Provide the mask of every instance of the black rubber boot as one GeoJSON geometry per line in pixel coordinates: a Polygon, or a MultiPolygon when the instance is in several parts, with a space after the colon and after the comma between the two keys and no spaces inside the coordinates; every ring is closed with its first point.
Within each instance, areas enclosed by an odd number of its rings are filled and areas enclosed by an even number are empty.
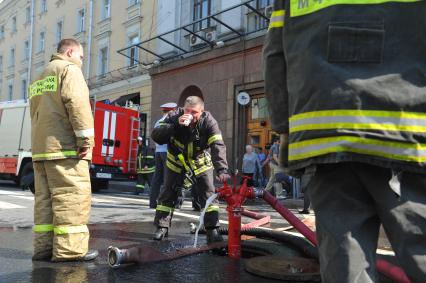
{"type": "Polygon", "coordinates": [[[206,229],[207,244],[209,244],[217,242],[221,242],[223,241],[223,237],[222,236],[219,232],[217,228],[213,228],[215,229],[206,229]]]}
{"type": "Polygon", "coordinates": [[[162,227],[158,227],[156,231],[154,232],[153,239],[159,241],[161,241],[163,238],[168,237],[168,228],[162,227]]]}
{"type": "Polygon", "coordinates": [[[82,261],[89,261],[93,260],[97,258],[99,254],[98,250],[90,250],[86,253],[87,254],[80,259],[82,261]]]}
{"type": "Polygon", "coordinates": [[[84,256],[75,258],[64,258],[54,259],[51,261],[56,262],[63,262],[80,261],[89,261],[93,260],[97,258],[99,254],[98,250],[89,250],[84,256]]]}

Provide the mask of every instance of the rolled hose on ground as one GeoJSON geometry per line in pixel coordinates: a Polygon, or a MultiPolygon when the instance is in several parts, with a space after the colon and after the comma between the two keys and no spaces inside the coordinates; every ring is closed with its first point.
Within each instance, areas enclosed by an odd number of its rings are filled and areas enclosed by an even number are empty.
{"type": "MultiPolygon", "coordinates": [[[[241,230],[241,235],[254,236],[258,238],[274,240],[283,243],[288,243],[295,246],[298,250],[310,258],[318,259],[318,252],[317,248],[310,243],[306,239],[292,235],[291,234],[279,231],[268,230],[256,228],[250,228],[241,230]]],[[[228,235],[228,228],[220,227],[218,230],[220,234],[224,235],[228,235]]],[[[201,235],[206,233],[205,229],[201,229],[199,232],[201,235]]],[[[195,233],[195,230],[191,229],[191,233],[195,233]]]]}

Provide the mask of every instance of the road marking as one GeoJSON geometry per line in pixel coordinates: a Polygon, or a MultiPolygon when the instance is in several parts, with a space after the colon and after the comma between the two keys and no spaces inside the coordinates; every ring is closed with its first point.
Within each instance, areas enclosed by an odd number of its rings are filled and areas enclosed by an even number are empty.
{"type": "Polygon", "coordinates": [[[25,208],[24,206],[17,205],[12,203],[0,201],[0,209],[10,209],[25,208]]]}
{"type": "Polygon", "coordinates": [[[25,195],[29,192],[23,192],[25,191],[20,192],[16,192],[10,191],[0,190],[0,195],[25,195]]]}
{"type": "Polygon", "coordinates": [[[33,197],[27,196],[12,195],[12,196],[9,197],[24,199],[29,200],[34,200],[34,195],[33,197]]]}

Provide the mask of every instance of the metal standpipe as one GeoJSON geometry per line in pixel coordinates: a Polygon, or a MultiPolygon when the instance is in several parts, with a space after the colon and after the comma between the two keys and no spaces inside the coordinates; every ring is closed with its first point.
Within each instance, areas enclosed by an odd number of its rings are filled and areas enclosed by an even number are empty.
{"type": "Polygon", "coordinates": [[[228,254],[230,258],[236,259],[240,259],[241,257],[241,215],[242,209],[239,207],[233,207],[235,208],[230,208],[230,210],[228,210],[228,220],[229,224],[228,237],[228,254]]]}
{"type": "Polygon", "coordinates": [[[242,185],[237,189],[234,181],[234,188],[230,188],[225,181],[223,188],[218,189],[218,193],[219,197],[225,200],[228,204],[227,208],[228,214],[228,254],[230,258],[237,259],[241,259],[241,216],[243,212],[243,208],[242,205],[248,197],[249,198],[254,199],[256,196],[254,189],[251,187],[247,187],[247,178],[245,178],[242,185]]]}

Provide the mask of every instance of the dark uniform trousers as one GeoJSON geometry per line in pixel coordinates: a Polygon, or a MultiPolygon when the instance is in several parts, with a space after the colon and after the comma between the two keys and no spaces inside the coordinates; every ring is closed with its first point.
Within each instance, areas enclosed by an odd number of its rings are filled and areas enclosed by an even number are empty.
{"type": "Polygon", "coordinates": [[[345,163],[317,165],[314,175],[309,185],[309,193],[316,216],[317,236],[319,244],[320,263],[323,282],[378,282],[375,270],[375,259],[380,223],[382,224],[400,265],[413,282],[426,282],[426,175],[420,173],[402,172],[398,174],[400,185],[400,196],[392,190],[389,183],[393,175],[391,169],[384,168],[363,163],[349,162],[345,163]],[[346,213],[349,207],[353,210],[351,214],[346,213]],[[334,272],[339,269],[343,272],[334,272]]]}
{"type": "Polygon", "coordinates": [[[148,183],[148,185],[151,189],[151,182],[153,177],[153,173],[138,173],[137,176],[137,188],[142,189],[142,190],[145,189],[145,184],[148,183]]]}
{"type": "Polygon", "coordinates": [[[150,206],[151,208],[155,208],[157,204],[157,200],[159,196],[161,187],[163,185],[165,172],[166,168],[167,152],[156,152],[155,155],[155,170],[152,182],[152,185],[150,189],[150,206]]]}
{"type": "MultiPolygon", "coordinates": [[[[181,174],[176,173],[166,167],[164,190],[160,193],[154,223],[158,227],[163,227],[170,228],[171,222],[173,215],[173,208],[169,212],[168,210],[176,205],[178,200],[178,196],[177,184],[182,184],[184,176],[181,174]]],[[[206,201],[211,195],[215,193],[215,189],[213,181],[213,168],[196,177],[196,186],[193,186],[197,191],[202,209],[205,207],[206,201]]],[[[208,229],[219,227],[218,210],[213,207],[217,207],[218,203],[217,199],[209,206],[215,209],[212,210],[207,209],[204,219],[204,226],[208,229]]]]}

